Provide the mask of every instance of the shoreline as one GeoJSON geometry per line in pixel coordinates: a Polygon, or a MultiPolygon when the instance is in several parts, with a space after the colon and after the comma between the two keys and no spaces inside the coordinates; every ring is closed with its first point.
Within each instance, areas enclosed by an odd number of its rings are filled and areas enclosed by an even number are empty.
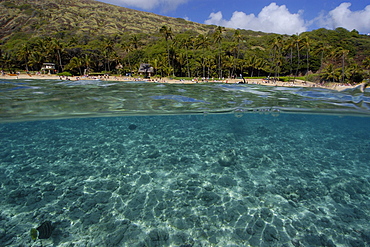
{"type": "MultiPolygon", "coordinates": [[[[51,75],[47,74],[41,75],[15,74],[7,74],[5,75],[0,75],[0,79],[9,79],[13,80],[22,79],[36,79],[40,80],[44,79],[59,80],[69,80],[73,81],[84,80],[92,80],[115,81],[145,81],[157,83],[184,84],[211,83],[238,84],[242,79],[235,79],[213,80],[204,81],[188,80],[178,80],[165,77],[160,79],[151,79],[135,78],[123,76],[92,76],[88,77],[84,76],[62,77],[57,75],[51,75]]],[[[297,80],[294,82],[288,82],[278,81],[272,82],[267,80],[259,79],[249,79],[245,79],[245,84],[254,85],[276,86],[283,87],[310,87],[330,89],[340,91],[347,89],[354,88],[362,84],[354,85],[343,85],[338,83],[334,83],[329,85],[321,85],[311,82],[307,81],[297,80]]]]}

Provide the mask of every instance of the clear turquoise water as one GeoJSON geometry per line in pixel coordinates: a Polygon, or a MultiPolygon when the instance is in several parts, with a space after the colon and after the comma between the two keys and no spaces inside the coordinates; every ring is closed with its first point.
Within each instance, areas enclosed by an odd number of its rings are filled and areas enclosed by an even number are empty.
{"type": "Polygon", "coordinates": [[[167,85],[143,83],[123,83],[94,81],[75,84],[61,81],[14,81],[0,82],[1,121],[0,128],[0,218],[0,246],[41,246],[40,239],[34,244],[29,235],[30,229],[48,220],[52,221],[54,229],[51,238],[41,241],[44,246],[364,246],[370,246],[370,144],[369,91],[362,93],[357,90],[338,92],[323,89],[279,88],[250,85],[226,85],[214,84],[192,85],[167,85]]]}

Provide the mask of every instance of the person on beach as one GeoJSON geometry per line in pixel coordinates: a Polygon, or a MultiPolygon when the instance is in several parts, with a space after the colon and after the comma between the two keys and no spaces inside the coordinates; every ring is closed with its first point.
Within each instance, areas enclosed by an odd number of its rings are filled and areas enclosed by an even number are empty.
{"type": "Polygon", "coordinates": [[[361,82],[360,88],[361,92],[364,92],[367,86],[368,87],[370,83],[370,81],[368,80],[366,81],[362,83],[361,82]]]}

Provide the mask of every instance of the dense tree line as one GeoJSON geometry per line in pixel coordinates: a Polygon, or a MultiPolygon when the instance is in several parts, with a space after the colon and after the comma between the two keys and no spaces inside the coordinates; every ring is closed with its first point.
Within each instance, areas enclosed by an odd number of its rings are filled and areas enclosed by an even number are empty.
{"type": "Polygon", "coordinates": [[[46,37],[33,37],[28,34],[19,33],[8,40],[3,40],[0,47],[0,64],[3,70],[16,70],[39,71],[44,62],[50,62],[55,63],[57,72],[67,71],[77,75],[85,73],[99,72],[121,74],[136,73],[141,63],[149,63],[154,68],[156,76],[161,77],[168,76],[210,78],[225,78],[267,76],[277,78],[284,76],[296,77],[301,76],[307,76],[309,80],[320,81],[345,82],[359,82],[369,77],[370,61],[370,36],[361,35],[355,30],[349,31],[340,27],[334,30],[320,29],[298,35],[280,35],[276,34],[252,35],[244,30],[233,30],[215,26],[213,30],[206,34],[189,31],[182,33],[173,33],[170,26],[161,26],[156,34],[128,34],[107,36],[87,35],[81,36],[71,35],[65,30],[46,37]]]}

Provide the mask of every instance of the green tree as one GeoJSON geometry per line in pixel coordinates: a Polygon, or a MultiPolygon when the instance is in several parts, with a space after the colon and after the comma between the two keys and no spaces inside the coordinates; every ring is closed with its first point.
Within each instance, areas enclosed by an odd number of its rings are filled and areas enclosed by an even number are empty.
{"type": "Polygon", "coordinates": [[[4,64],[7,67],[9,72],[12,73],[11,68],[13,64],[12,62],[12,58],[10,54],[5,52],[2,52],[1,55],[2,69],[4,72],[4,64]]]}
{"type": "Polygon", "coordinates": [[[306,64],[307,68],[306,71],[306,75],[308,75],[309,71],[309,58],[310,54],[311,42],[308,36],[305,36],[302,40],[303,46],[306,50],[306,64]]]}
{"type": "Polygon", "coordinates": [[[110,60],[112,53],[114,49],[114,41],[112,38],[104,37],[102,43],[101,50],[103,55],[105,59],[104,68],[105,71],[111,71],[110,64],[110,60]]]}
{"type": "Polygon", "coordinates": [[[206,76],[206,52],[209,48],[210,44],[210,40],[209,39],[206,35],[201,34],[199,35],[198,35],[195,41],[196,47],[202,49],[201,60],[200,62],[199,60],[199,64],[201,64],[202,68],[202,77],[205,78],[206,76]]]}
{"type": "Polygon", "coordinates": [[[341,81],[343,84],[345,77],[345,66],[346,58],[349,52],[349,50],[344,49],[340,48],[338,51],[338,52],[340,55],[342,62],[342,68],[341,81]]]}
{"type": "Polygon", "coordinates": [[[289,68],[290,74],[288,75],[292,75],[293,74],[292,70],[293,72],[293,51],[295,47],[295,40],[291,37],[289,37],[285,44],[285,45],[284,49],[289,51],[289,66],[290,64],[289,68]]]}
{"type": "Polygon", "coordinates": [[[362,62],[365,69],[370,69],[370,56],[369,56],[365,58],[362,62]]]}
{"type": "Polygon", "coordinates": [[[363,81],[365,75],[364,71],[360,66],[360,65],[352,60],[350,60],[349,65],[350,66],[346,67],[345,74],[345,78],[351,83],[359,83],[363,81]]]}
{"type": "Polygon", "coordinates": [[[293,42],[294,42],[297,53],[297,66],[295,76],[299,76],[300,64],[300,57],[301,41],[301,37],[298,35],[293,35],[292,38],[293,38],[293,42]]]}
{"type": "Polygon", "coordinates": [[[258,73],[258,77],[260,76],[260,72],[263,71],[269,71],[270,69],[269,65],[268,64],[265,59],[261,58],[258,58],[255,65],[257,69],[258,73]]]}
{"type": "Polygon", "coordinates": [[[136,50],[140,47],[141,43],[139,38],[138,35],[134,35],[136,34],[132,35],[130,38],[130,42],[129,43],[131,47],[135,50],[136,50]]]}
{"type": "Polygon", "coordinates": [[[23,43],[21,47],[18,51],[17,55],[18,59],[24,63],[27,72],[28,71],[29,71],[28,65],[29,63],[29,58],[31,54],[31,53],[28,42],[24,44],[23,43]]]}
{"type": "Polygon", "coordinates": [[[240,30],[236,29],[233,35],[233,39],[236,44],[236,54],[234,54],[235,58],[233,62],[233,66],[231,74],[231,76],[234,76],[235,71],[238,60],[240,57],[240,42],[241,42],[243,37],[242,36],[240,32],[240,30]]]}
{"type": "MultiPolygon", "coordinates": [[[[170,51],[169,44],[169,40],[171,40],[173,36],[173,33],[171,28],[164,25],[160,28],[160,32],[164,38],[166,42],[168,59],[168,65],[169,69],[167,69],[167,72],[169,72],[171,71],[170,67],[171,69],[170,51]]],[[[171,74],[166,75],[168,76],[171,74]]]]}
{"type": "Polygon", "coordinates": [[[40,51],[36,50],[32,50],[29,57],[29,64],[32,68],[32,70],[40,70],[41,68],[41,66],[44,60],[44,57],[40,51]]]}
{"type": "Polygon", "coordinates": [[[233,70],[236,63],[237,58],[236,58],[232,55],[227,55],[225,58],[225,60],[223,64],[224,68],[228,70],[229,76],[230,78],[233,74],[233,70]]]}
{"type": "Polygon", "coordinates": [[[163,69],[166,65],[165,60],[166,62],[165,55],[163,54],[159,54],[151,60],[150,61],[151,64],[154,69],[155,74],[160,74],[160,77],[163,77],[163,73],[164,71],[163,69]]]}
{"type": "Polygon", "coordinates": [[[322,70],[324,66],[324,59],[328,57],[333,47],[326,42],[321,40],[320,40],[316,45],[314,49],[314,54],[319,54],[320,58],[320,70],[322,70]]]}
{"type": "Polygon", "coordinates": [[[186,53],[186,58],[187,72],[187,76],[190,77],[191,77],[190,63],[189,54],[190,50],[192,50],[194,49],[194,45],[195,39],[193,36],[190,36],[184,39],[184,45],[186,53]]]}
{"type": "Polygon", "coordinates": [[[130,53],[133,49],[132,45],[131,44],[131,43],[126,41],[126,42],[121,43],[121,45],[120,46],[124,53],[124,55],[127,59],[129,67],[129,73],[133,72],[132,71],[131,63],[130,58],[130,53]]]}
{"type": "Polygon", "coordinates": [[[283,41],[283,37],[280,35],[275,37],[272,43],[272,65],[274,69],[275,74],[275,78],[277,78],[280,76],[280,72],[282,63],[282,55],[283,41]]]}
{"type": "Polygon", "coordinates": [[[84,65],[84,60],[80,58],[76,57],[74,57],[70,60],[69,64],[66,65],[66,69],[69,70],[79,69],[78,70],[80,75],[82,75],[82,68],[84,65]]]}
{"type": "Polygon", "coordinates": [[[247,64],[251,71],[250,74],[251,77],[255,76],[254,75],[254,70],[257,69],[262,69],[262,63],[263,59],[259,58],[255,55],[251,55],[253,56],[249,56],[247,60],[247,64]]]}
{"type": "Polygon", "coordinates": [[[50,45],[52,50],[55,52],[58,63],[57,63],[59,67],[59,71],[63,71],[62,58],[62,53],[64,49],[64,45],[62,44],[60,40],[54,38],[53,40],[52,38],[50,45]]]}
{"type": "Polygon", "coordinates": [[[176,49],[176,53],[175,51],[176,57],[176,62],[178,66],[179,75],[183,77],[183,69],[186,68],[186,73],[189,78],[190,76],[190,70],[189,53],[189,49],[191,49],[192,45],[192,37],[186,34],[181,34],[183,35],[178,35],[174,38],[173,43],[173,44],[176,49]]]}
{"type": "Polygon", "coordinates": [[[338,81],[341,73],[336,69],[335,68],[333,64],[330,64],[324,68],[320,74],[321,80],[325,81],[329,81],[333,82],[338,81]]]}
{"type": "Polygon", "coordinates": [[[205,58],[205,64],[207,72],[207,77],[211,79],[214,69],[218,68],[216,66],[215,57],[209,54],[205,58]]]}
{"type": "Polygon", "coordinates": [[[214,41],[214,42],[218,44],[218,74],[219,78],[222,78],[222,71],[221,58],[222,48],[221,44],[223,37],[223,33],[225,30],[225,28],[220,26],[219,25],[216,29],[216,30],[213,35],[214,41]]]}
{"type": "MultiPolygon", "coordinates": [[[[89,72],[91,68],[90,67],[92,63],[92,61],[90,57],[86,54],[85,55],[82,59],[82,61],[81,61],[83,66],[85,67],[86,71],[86,73],[90,73],[89,72]]],[[[81,73],[81,70],[80,71],[81,73]]]]}

